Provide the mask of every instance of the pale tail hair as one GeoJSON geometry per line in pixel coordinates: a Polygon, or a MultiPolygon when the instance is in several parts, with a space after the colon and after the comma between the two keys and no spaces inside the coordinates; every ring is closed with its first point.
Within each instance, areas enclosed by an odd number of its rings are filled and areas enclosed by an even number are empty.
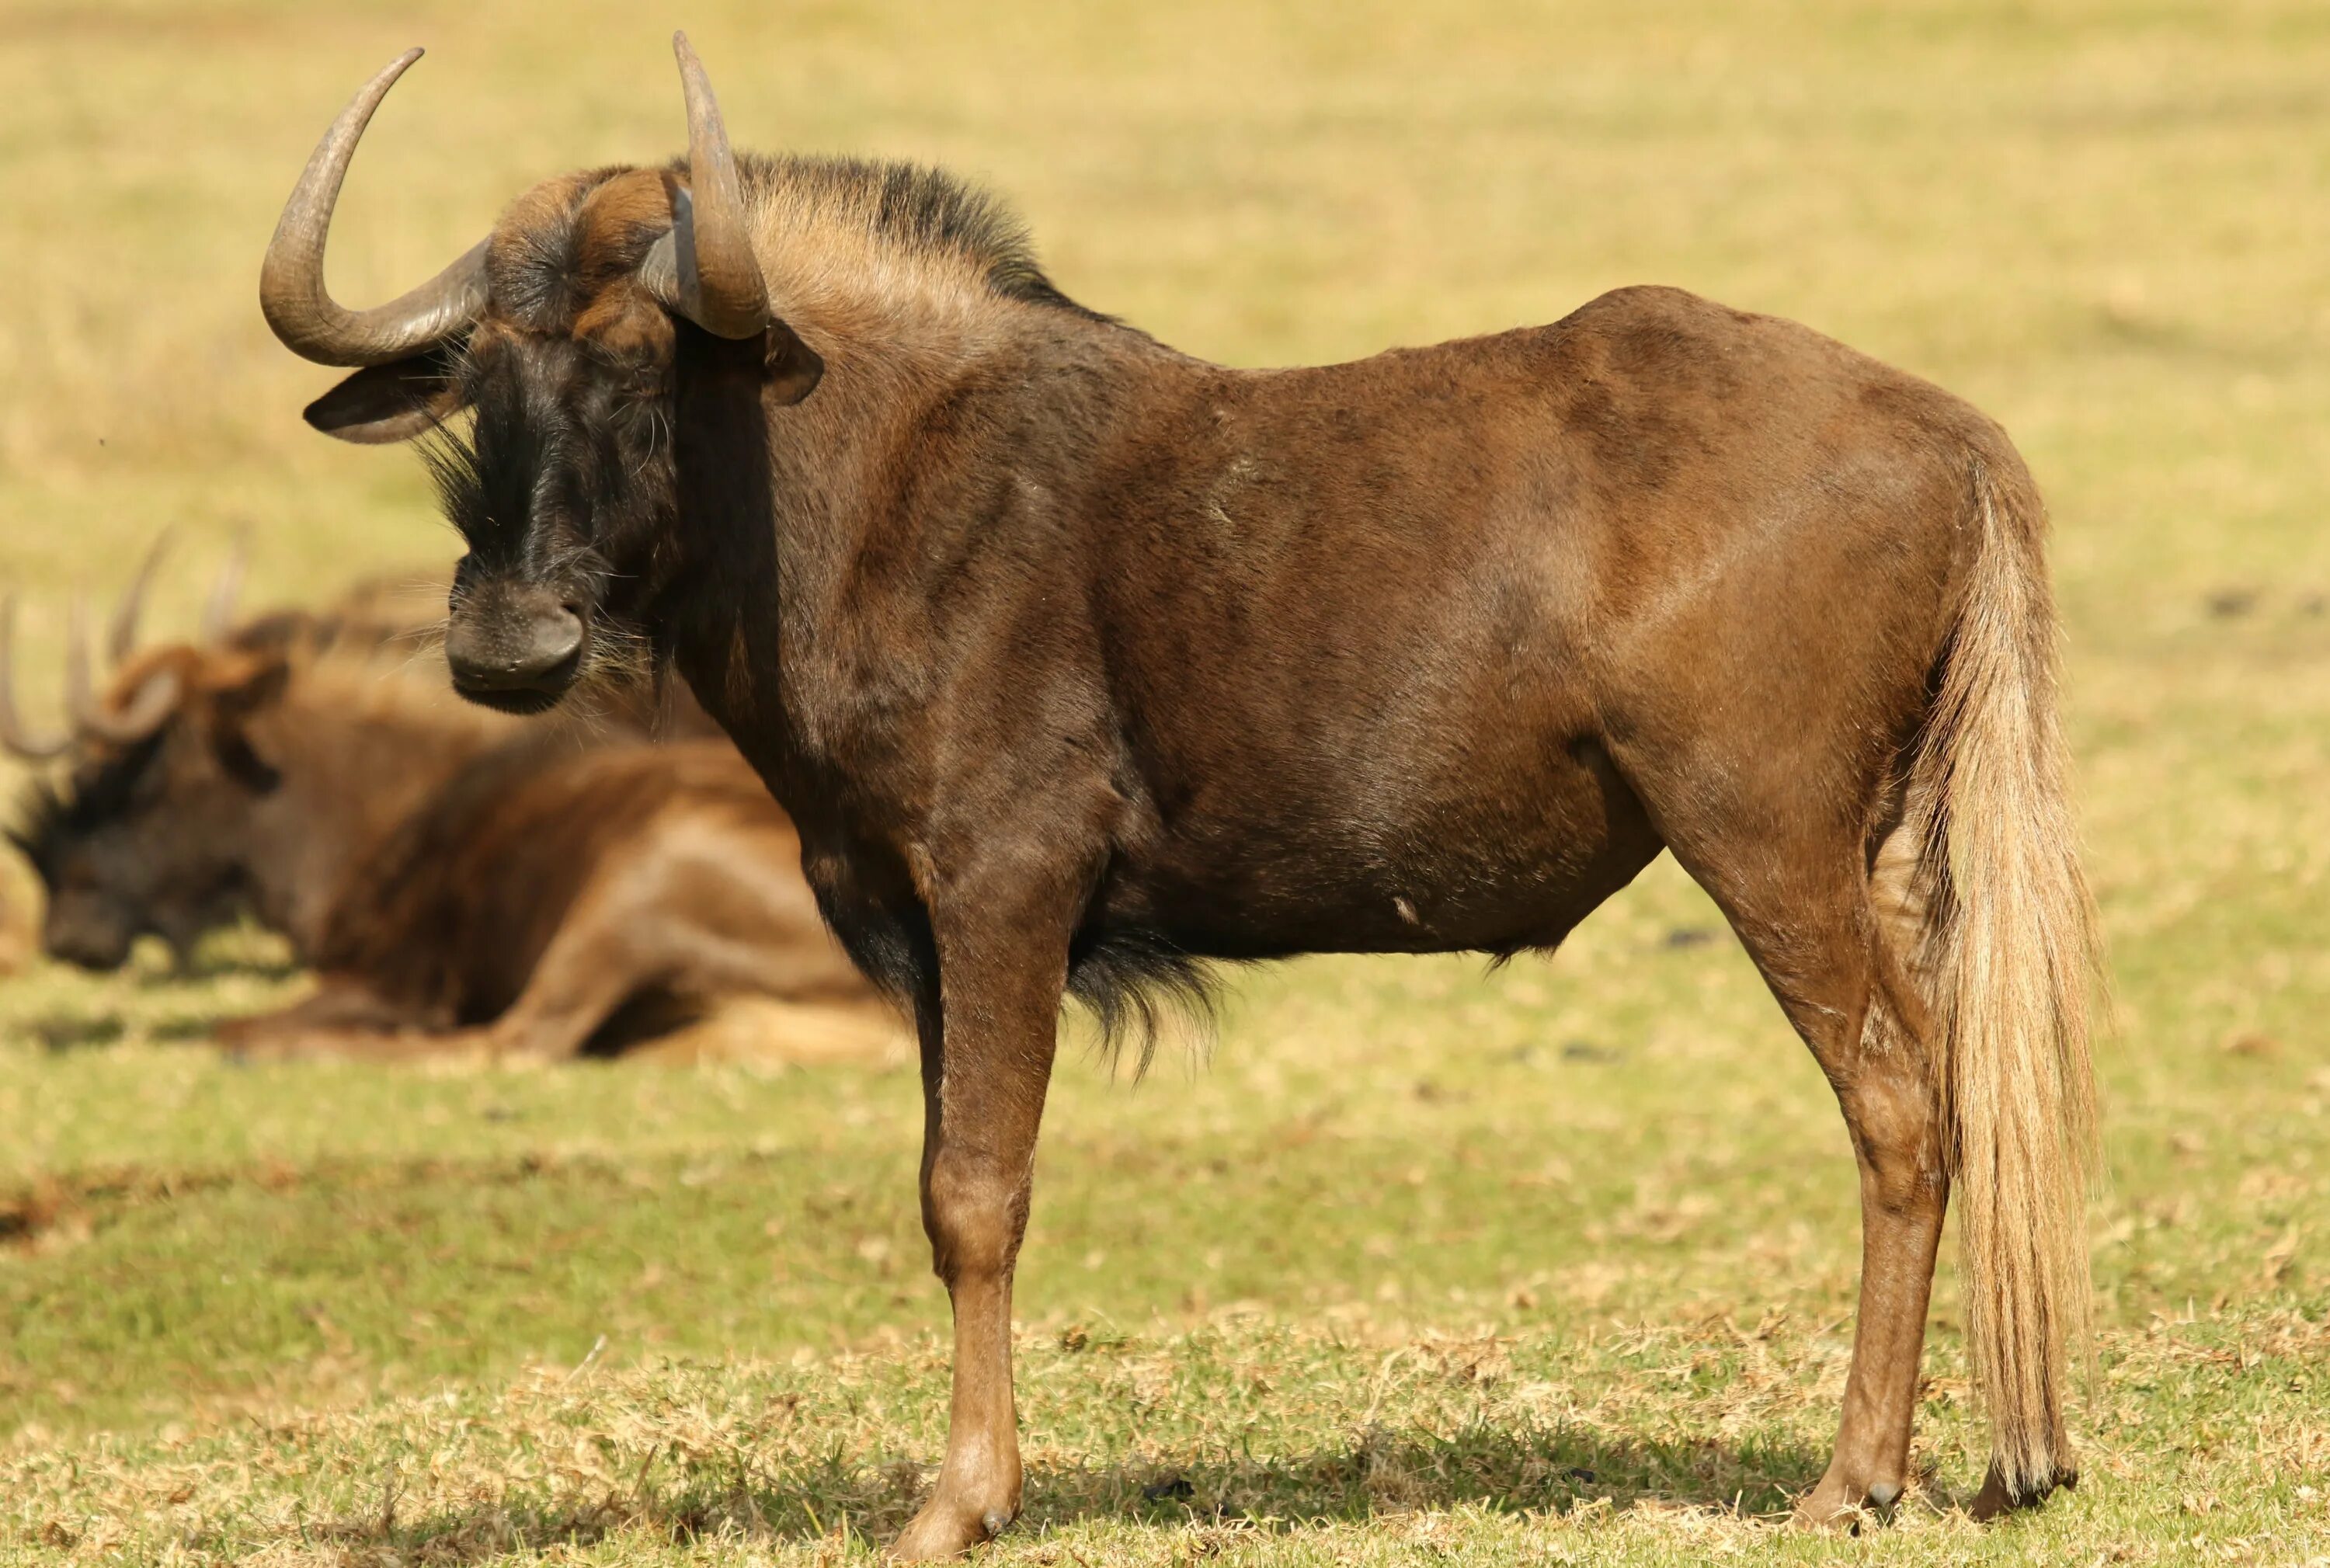
{"type": "Polygon", "coordinates": [[[2056,705],[2056,625],[2042,555],[2043,512],[2024,475],[2000,476],[1977,461],[1972,472],[1971,522],[1982,530],[1969,583],[1912,769],[1905,836],[1916,848],[1924,915],[1913,966],[1922,982],[1962,1250],[1960,1273],[1974,1368],[1992,1417],[1994,1474],[2013,1499],[2032,1498],[2074,1476],[2063,1421],[2070,1368],[2087,1355],[2090,1306],[2085,1206],[2097,1119],[2089,1053],[2089,1001],[2098,968],[2092,908],[2078,859],[2056,705]]]}

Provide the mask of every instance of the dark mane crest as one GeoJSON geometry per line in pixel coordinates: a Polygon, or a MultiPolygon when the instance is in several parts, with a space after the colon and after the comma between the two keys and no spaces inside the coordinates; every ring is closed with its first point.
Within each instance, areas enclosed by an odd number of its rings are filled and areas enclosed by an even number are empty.
{"type": "MultiPolygon", "coordinates": [[[[740,155],[738,169],[767,259],[773,249],[781,272],[789,258],[810,277],[829,276],[852,252],[890,262],[1007,300],[1061,309],[1094,321],[1110,320],[1064,297],[1038,265],[1026,224],[1003,201],[938,168],[900,161],[815,155],[740,155]]],[[[544,183],[516,200],[498,221],[486,263],[490,296],[504,315],[536,331],[566,331],[608,285],[631,273],[671,224],[665,181],[687,173],[684,157],[654,170],[612,166],[587,170],[544,183]]]]}
{"type": "Polygon", "coordinates": [[[849,228],[914,257],[969,264],[999,297],[1064,309],[1095,319],[1105,319],[1065,297],[1040,269],[1025,222],[1002,200],[938,168],[900,161],[815,155],[741,155],[740,170],[751,205],[787,226],[849,228]]]}

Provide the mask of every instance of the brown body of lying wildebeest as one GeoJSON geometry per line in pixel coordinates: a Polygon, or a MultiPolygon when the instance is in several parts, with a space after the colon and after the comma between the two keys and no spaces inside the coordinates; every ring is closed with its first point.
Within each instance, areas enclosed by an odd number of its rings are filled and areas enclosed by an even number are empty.
{"type": "Polygon", "coordinates": [[[282,341],[318,362],[364,367],[309,409],[317,426],[360,440],[422,434],[468,407],[474,430],[435,448],[448,511],[465,534],[446,646],[456,686],[487,703],[538,710],[578,682],[609,631],[644,631],[733,736],[800,824],[810,883],[854,957],[916,1010],[926,1087],[923,1216],[954,1309],[955,1377],[945,1462],[896,1553],[948,1555],[993,1535],[1020,1507],[1009,1302],[1064,990],[1121,1013],[1148,987],[1193,985],[1199,961],[1309,952],[1547,949],[1666,848],[1714,898],[1835,1088],[1860,1164],[1864,1247],[1860,1321],[1833,1459],[1802,1509],[1816,1518],[1893,1501],[1906,1486],[1920,1347],[1946,1194],[1960,1195],[1968,1329],[1994,1437],[1978,1514],[2034,1501],[2072,1478],[2064,1371],[2084,1316],[2089,920],[2065,803],[2040,496],[2006,435],[1963,401],[1800,326],[1658,288],[1613,292],[1553,325],[1324,368],[1246,372],[1202,363],[1062,298],[996,208],[941,175],[888,165],[733,156],[700,67],[679,43],[692,136],[686,165],[573,174],[523,194],[478,247],[403,299],[356,313],[329,300],[320,266],[333,199],[364,122],[411,55],[376,77],[323,140],[286,209],[262,273],[262,306],[282,341]]]}
{"type": "Polygon", "coordinates": [[[382,673],[371,660],[181,647],[149,650],[125,667],[99,710],[119,714],[164,681],[175,700],[147,734],[87,752],[68,787],[37,786],[14,836],[50,891],[46,945],[52,955],[95,968],[116,967],[141,931],[159,931],[182,951],[204,930],[245,910],[285,937],[321,981],[317,994],[283,1012],[228,1025],[222,1037],[246,1049],[396,1053],[478,1044],[498,1054],[555,1058],[639,1037],[737,997],[768,997],[874,1021],[882,1006],[825,930],[799,871],[799,843],[786,817],[725,739],[653,745],[636,736],[585,741],[566,726],[510,719],[382,673]]]}

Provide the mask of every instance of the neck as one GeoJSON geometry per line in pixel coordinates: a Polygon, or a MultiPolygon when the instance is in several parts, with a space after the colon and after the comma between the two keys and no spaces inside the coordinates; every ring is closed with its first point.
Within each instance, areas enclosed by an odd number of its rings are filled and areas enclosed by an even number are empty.
{"type": "Polygon", "coordinates": [[[933,171],[838,160],[748,158],[744,167],[755,254],[779,312],[825,364],[824,377],[802,402],[764,405],[757,348],[681,333],[677,419],[677,524],[632,571],[647,590],[632,609],[788,806],[817,809],[816,764],[840,709],[917,699],[882,638],[903,633],[927,639],[950,603],[948,582],[1000,541],[1040,550],[1081,517],[1101,451],[1139,417],[1132,400],[1186,379],[1221,373],[1065,299],[1038,271],[1018,221],[988,199],[933,171]]]}
{"type": "Polygon", "coordinates": [[[786,316],[827,364],[823,381],[798,406],[763,406],[755,356],[696,335],[683,350],[683,405],[677,415],[680,536],[663,623],[657,627],[697,696],[771,781],[828,748],[817,693],[842,687],[872,699],[898,676],[876,634],[886,625],[924,626],[947,576],[1002,532],[1063,526],[1077,514],[1092,454],[1122,428],[1135,370],[1164,361],[1206,370],[1133,330],[1066,307],[935,290],[913,293],[893,315],[857,298],[786,316]],[[876,323],[845,334],[836,323],[876,323]]]}

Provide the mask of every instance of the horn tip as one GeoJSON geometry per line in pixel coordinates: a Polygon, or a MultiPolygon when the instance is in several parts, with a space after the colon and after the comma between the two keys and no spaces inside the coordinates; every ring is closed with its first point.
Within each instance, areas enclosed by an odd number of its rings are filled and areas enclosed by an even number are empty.
{"type": "Polygon", "coordinates": [[[407,50],[393,59],[376,74],[372,84],[368,84],[365,91],[378,90],[384,93],[388,86],[392,85],[416,61],[423,56],[425,50],[419,45],[407,50]]]}

